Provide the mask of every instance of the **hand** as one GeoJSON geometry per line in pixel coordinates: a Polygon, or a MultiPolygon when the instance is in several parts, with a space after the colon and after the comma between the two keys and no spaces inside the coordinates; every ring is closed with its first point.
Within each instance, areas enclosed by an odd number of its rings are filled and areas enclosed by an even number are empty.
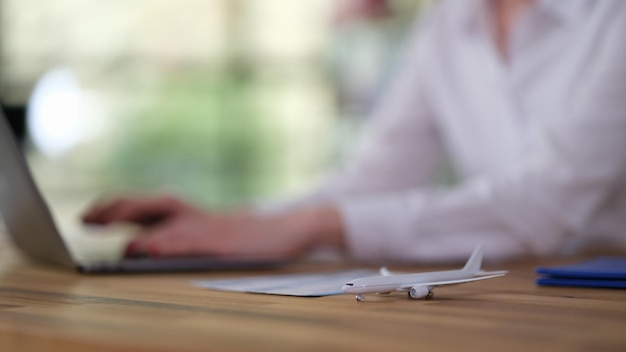
{"type": "Polygon", "coordinates": [[[88,223],[108,224],[116,222],[131,222],[142,226],[138,237],[127,245],[126,255],[131,256],[141,254],[157,256],[203,255],[226,256],[243,256],[273,258],[291,258],[299,256],[315,245],[324,244],[343,245],[340,220],[336,210],[329,208],[314,208],[290,212],[274,216],[262,216],[246,211],[223,213],[209,212],[190,205],[172,197],[160,197],[151,199],[122,198],[97,205],[86,213],[82,220],[88,223]]]}

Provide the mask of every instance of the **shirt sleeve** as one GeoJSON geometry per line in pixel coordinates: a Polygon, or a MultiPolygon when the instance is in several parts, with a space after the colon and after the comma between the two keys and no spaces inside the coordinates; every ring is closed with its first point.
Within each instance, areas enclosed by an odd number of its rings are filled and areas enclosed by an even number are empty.
{"type": "Polygon", "coordinates": [[[535,131],[532,145],[515,169],[503,174],[469,179],[452,189],[434,193],[428,193],[420,190],[348,197],[338,201],[346,229],[349,250],[354,257],[368,260],[391,259],[419,261],[455,260],[465,258],[475,245],[483,243],[486,257],[493,259],[532,254],[539,255],[557,252],[569,238],[586,235],[585,227],[611,199],[611,193],[623,186],[626,179],[626,65],[626,49],[621,38],[626,30],[623,23],[613,24],[605,31],[607,44],[594,53],[593,60],[578,79],[578,84],[562,114],[540,130],[535,131]]]}

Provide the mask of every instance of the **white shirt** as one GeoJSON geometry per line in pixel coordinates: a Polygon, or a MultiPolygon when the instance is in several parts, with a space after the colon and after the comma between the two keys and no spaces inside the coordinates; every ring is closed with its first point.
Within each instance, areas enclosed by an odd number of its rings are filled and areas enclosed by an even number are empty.
{"type": "Polygon", "coordinates": [[[344,170],[322,187],[308,202],[333,201],[339,206],[347,233],[347,243],[351,255],[364,260],[394,259],[416,261],[464,259],[478,243],[484,244],[486,257],[493,259],[564,252],[591,241],[617,241],[626,245],[626,1],[600,0],[538,1],[520,17],[511,34],[508,59],[505,63],[495,47],[485,1],[458,0],[440,3],[426,21],[416,26],[404,64],[398,72],[398,77],[374,112],[371,122],[359,148],[344,170]],[[454,187],[432,191],[428,189],[444,154],[451,159],[462,181],[454,187]]]}

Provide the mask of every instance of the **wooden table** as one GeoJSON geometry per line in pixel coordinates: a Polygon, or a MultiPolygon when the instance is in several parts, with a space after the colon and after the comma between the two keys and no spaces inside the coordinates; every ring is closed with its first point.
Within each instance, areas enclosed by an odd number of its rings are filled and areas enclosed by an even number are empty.
{"type": "MultiPolygon", "coordinates": [[[[0,351],[361,351],[626,351],[626,290],[536,287],[534,269],[538,265],[561,264],[582,258],[523,261],[485,269],[507,269],[511,272],[506,277],[438,289],[432,301],[410,300],[403,294],[369,296],[366,302],[358,303],[351,294],[318,298],[303,298],[213,291],[190,285],[191,279],[236,277],[253,275],[336,270],[347,268],[339,265],[301,263],[271,271],[251,272],[88,276],[40,266],[30,262],[5,245],[0,248],[0,351]]],[[[411,268],[419,271],[442,268],[424,266],[411,268]]]]}

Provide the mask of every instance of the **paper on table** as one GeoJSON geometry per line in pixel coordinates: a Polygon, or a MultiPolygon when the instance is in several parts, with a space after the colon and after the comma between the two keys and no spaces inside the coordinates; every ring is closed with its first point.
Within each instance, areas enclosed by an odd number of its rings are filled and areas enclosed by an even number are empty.
{"type": "Polygon", "coordinates": [[[217,290],[240,292],[295,296],[306,297],[315,297],[342,294],[342,286],[349,281],[361,277],[378,275],[377,271],[366,269],[344,271],[331,273],[297,274],[262,276],[258,276],[234,279],[214,280],[197,280],[193,281],[194,285],[217,290]]]}

